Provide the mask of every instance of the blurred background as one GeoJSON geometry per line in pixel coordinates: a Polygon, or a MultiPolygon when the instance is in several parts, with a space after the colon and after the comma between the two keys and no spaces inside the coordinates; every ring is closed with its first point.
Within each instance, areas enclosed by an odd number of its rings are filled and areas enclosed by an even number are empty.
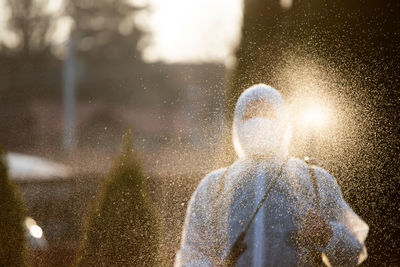
{"type": "Polygon", "coordinates": [[[367,242],[369,258],[363,265],[399,265],[399,141],[400,37],[400,2],[393,0],[330,0],[172,0],[168,1],[156,0],[0,0],[0,145],[10,152],[8,158],[11,180],[17,184],[26,203],[29,215],[42,227],[47,245],[38,250],[32,264],[40,266],[70,266],[79,248],[87,208],[96,197],[99,185],[110,167],[111,160],[120,153],[123,133],[130,127],[133,132],[135,149],[140,155],[144,171],[150,180],[152,196],[169,231],[163,238],[170,264],[179,245],[181,229],[188,199],[202,177],[211,170],[231,164],[235,157],[230,141],[230,131],[233,107],[240,93],[250,85],[261,82],[274,86],[285,96],[291,111],[294,131],[291,154],[298,157],[313,156],[336,177],[349,204],[372,227],[367,242]]]}

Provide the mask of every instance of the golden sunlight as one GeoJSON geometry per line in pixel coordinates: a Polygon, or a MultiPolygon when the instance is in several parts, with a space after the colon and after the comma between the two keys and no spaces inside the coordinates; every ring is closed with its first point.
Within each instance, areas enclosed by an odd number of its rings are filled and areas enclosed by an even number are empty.
{"type": "MultiPolygon", "coordinates": [[[[239,41],[243,0],[205,0],[201,1],[189,0],[173,0],[169,1],[161,0],[146,0],[150,6],[151,11],[147,11],[139,12],[136,17],[136,23],[143,29],[149,33],[143,38],[139,48],[142,51],[144,59],[149,62],[160,61],[169,63],[186,62],[198,63],[205,62],[221,62],[229,65],[234,62],[233,52],[239,41]]],[[[145,1],[141,0],[139,4],[144,4],[145,1]]]]}

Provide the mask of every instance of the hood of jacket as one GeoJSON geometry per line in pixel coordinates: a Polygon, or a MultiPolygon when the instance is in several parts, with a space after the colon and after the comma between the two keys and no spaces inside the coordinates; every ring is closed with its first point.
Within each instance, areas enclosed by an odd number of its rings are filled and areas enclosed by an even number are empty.
{"type": "Polygon", "coordinates": [[[245,90],[238,99],[235,109],[232,133],[233,144],[236,152],[239,158],[248,158],[259,157],[263,158],[274,157],[283,157],[287,156],[291,137],[291,126],[289,120],[289,114],[281,94],[275,89],[270,86],[263,84],[257,84],[245,90]],[[251,119],[244,118],[247,107],[258,101],[263,101],[268,104],[275,114],[274,118],[255,117],[251,119]]]}

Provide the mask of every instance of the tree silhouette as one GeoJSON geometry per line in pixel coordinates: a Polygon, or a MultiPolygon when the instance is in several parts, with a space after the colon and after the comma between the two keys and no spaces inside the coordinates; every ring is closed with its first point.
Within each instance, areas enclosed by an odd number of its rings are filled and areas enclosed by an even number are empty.
{"type": "Polygon", "coordinates": [[[16,55],[26,60],[34,56],[40,56],[48,52],[49,52],[50,44],[48,36],[51,30],[51,25],[55,20],[54,16],[45,12],[45,5],[48,3],[44,1],[26,0],[16,1],[8,0],[6,3],[10,11],[10,17],[7,22],[8,29],[17,36],[18,42],[16,47],[6,48],[8,47],[3,46],[2,53],[16,55]]]}
{"type": "Polygon", "coordinates": [[[4,152],[0,150],[0,266],[26,266],[26,255],[27,257],[26,245],[25,230],[23,226],[25,208],[22,199],[14,185],[8,180],[7,167],[4,161],[4,152]]]}
{"type": "Polygon", "coordinates": [[[143,176],[139,162],[136,156],[132,151],[131,134],[125,135],[123,152],[119,158],[115,162],[104,184],[96,207],[91,213],[88,222],[80,257],[78,259],[77,266],[157,266],[160,257],[159,253],[160,225],[157,212],[150,199],[145,176],[143,176]]]}

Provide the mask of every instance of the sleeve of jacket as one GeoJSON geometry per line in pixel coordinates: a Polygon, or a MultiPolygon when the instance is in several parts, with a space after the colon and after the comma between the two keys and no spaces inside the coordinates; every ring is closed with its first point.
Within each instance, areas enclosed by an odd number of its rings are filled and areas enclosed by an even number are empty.
{"type": "Polygon", "coordinates": [[[181,246],[176,256],[174,266],[215,266],[218,260],[217,256],[215,253],[216,241],[213,235],[212,208],[216,191],[216,181],[221,175],[221,171],[217,170],[207,175],[201,182],[193,194],[189,202],[184,223],[181,241],[181,246]]]}
{"type": "Polygon", "coordinates": [[[367,256],[367,252],[364,243],[369,231],[369,227],[349,206],[343,198],[341,191],[334,177],[324,170],[320,168],[315,169],[318,179],[318,183],[321,185],[319,190],[322,202],[321,203],[322,212],[326,215],[333,230],[333,235],[327,246],[323,250],[325,263],[329,262],[329,266],[354,266],[365,260],[367,256]]]}

